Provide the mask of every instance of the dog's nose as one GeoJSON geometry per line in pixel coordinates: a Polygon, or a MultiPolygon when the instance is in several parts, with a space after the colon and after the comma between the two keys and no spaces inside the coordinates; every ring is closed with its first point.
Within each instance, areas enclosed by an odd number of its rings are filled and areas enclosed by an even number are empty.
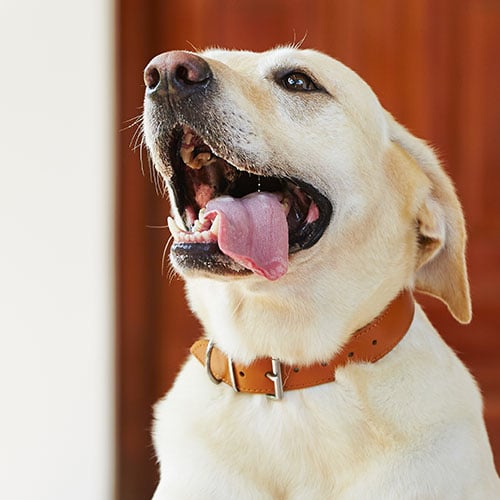
{"type": "Polygon", "coordinates": [[[180,51],[174,51],[161,54],[152,59],[145,69],[144,74],[144,80],[146,87],[146,93],[150,95],[170,93],[179,97],[185,97],[198,92],[209,84],[213,75],[209,65],[204,59],[192,53],[180,51]]]}

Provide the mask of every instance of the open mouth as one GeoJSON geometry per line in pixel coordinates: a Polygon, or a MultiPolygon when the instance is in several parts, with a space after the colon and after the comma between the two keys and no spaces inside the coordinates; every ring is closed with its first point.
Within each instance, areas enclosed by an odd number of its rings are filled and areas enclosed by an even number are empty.
{"type": "Polygon", "coordinates": [[[169,149],[169,162],[172,168],[170,184],[177,209],[182,219],[182,225],[169,218],[168,224],[174,240],[171,250],[172,257],[182,267],[222,274],[245,274],[252,272],[271,280],[279,279],[287,271],[289,254],[311,247],[321,238],[331,218],[332,206],[328,199],[311,185],[297,179],[259,175],[236,167],[214,153],[213,149],[188,126],[177,126],[172,134],[169,149]]]}

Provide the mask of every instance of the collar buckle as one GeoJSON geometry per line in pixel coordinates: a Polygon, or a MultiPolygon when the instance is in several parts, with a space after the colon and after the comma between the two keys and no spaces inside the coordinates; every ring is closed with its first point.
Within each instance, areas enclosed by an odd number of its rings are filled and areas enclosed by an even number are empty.
{"type": "Polygon", "coordinates": [[[232,358],[229,356],[227,357],[228,363],[228,369],[230,377],[231,385],[234,391],[236,392],[240,392],[237,383],[235,374],[235,370],[232,358]]]}
{"type": "Polygon", "coordinates": [[[280,360],[276,358],[272,358],[272,371],[265,374],[266,377],[273,382],[274,386],[274,394],[267,394],[266,396],[270,399],[275,401],[283,399],[284,390],[283,389],[283,381],[282,377],[281,364],[280,360]]]}

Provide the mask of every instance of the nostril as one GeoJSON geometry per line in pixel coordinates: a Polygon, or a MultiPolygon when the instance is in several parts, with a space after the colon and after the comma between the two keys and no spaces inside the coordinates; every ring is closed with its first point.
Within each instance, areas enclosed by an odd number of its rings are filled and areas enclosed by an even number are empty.
{"type": "Polygon", "coordinates": [[[152,91],[156,89],[161,81],[161,77],[160,73],[156,67],[153,66],[146,68],[144,75],[144,82],[148,89],[152,91]]]}
{"type": "Polygon", "coordinates": [[[189,69],[184,66],[180,66],[176,68],[175,73],[175,79],[180,82],[182,82],[186,84],[193,84],[192,80],[190,80],[189,75],[189,69]]]}
{"type": "Polygon", "coordinates": [[[168,95],[172,99],[181,99],[207,88],[212,79],[213,75],[210,67],[206,61],[197,55],[181,51],[174,51],[161,54],[152,59],[146,67],[143,75],[146,88],[146,95],[149,97],[164,97],[168,95]]]}
{"type": "Polygon", "coordinates": [[[196,60],[190,64],[188,62],[185,64],[181,64],[175,69],[174,80],[184,85],[195,85],[204,83],[210,76],[208,65],[207,65],[200,59],[204,64],[200,66],[199,61],[196,60]]]}

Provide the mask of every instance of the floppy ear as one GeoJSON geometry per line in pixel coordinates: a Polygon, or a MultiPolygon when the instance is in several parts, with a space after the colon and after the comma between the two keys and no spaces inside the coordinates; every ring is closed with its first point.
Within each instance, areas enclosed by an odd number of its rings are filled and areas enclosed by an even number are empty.
{"type": "Polygon", "coordinates": [[[416,221],[419,245],[416,274],[416,289],[441,299],[447,306],[454,318],[461,323],[470,323],[472,314],[465,258],[466,234],[463,212],[451,181],[442,168],[435,154],[427,144],[413,136],[387,113],[388,117],[391,140],[405,150],[417,163],[430,181],[431,187],[419,208],[416,221]]]}

